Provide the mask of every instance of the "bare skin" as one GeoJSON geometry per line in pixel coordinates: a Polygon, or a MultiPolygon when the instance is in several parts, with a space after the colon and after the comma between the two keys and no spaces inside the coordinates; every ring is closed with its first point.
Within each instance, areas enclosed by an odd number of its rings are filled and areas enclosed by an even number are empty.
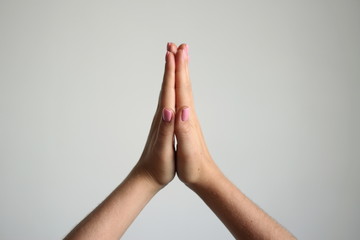
{"type": "Polygon", "coordinates": [[[138,162],[125,180],[91,213],[83,220],[67,235],[65,239],[119,239],[137,216],[154,195],[169,183],[177,172],[178,178],[203,199],[203,200],[225,225],[236,239],[296,239],[290,233],[247,198],[241,191],[224,176],[213,160],[207,148],[195,110],[188,67],[188,47],[185,43],[178,47],[171,42],[167,47],[165,71],[158,105],[144,150],[138,162]],[[175,136],[177,141],[176,151],[174,144],[175,136]]]}

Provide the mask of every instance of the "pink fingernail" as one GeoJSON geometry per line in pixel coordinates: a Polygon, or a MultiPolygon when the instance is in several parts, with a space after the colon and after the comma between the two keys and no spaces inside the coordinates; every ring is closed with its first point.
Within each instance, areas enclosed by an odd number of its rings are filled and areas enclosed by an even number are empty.
{"type": "Polygon", "coordinates": [[[170,50],[170,47],[171,43],[169,41],[167,44],[167,50],[170,50]]]}
{"type": "Polygon", "coordinates": [[[171,122],[172,117],[172,113],[171,111],[164,108],[162,114],[162,116],[163,120],[167,122],[171,122]]]}
{"type": "Polygon", "coordinates": [[[183,121],[187,121],[189,119],[190,109],[188,108],[184,108],[182,111],[181,120],[183,121]]]}

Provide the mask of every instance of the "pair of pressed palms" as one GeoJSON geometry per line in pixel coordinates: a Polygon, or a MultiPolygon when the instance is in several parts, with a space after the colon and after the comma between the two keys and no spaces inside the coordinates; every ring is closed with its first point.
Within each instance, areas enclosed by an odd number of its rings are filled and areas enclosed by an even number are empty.
{"type": "Polygon", "coordinates": [[[182,44],[178,47],[172,43],[167,43],[165,70],[158,105],[144,150],[138,162],[124,181],[92,212],[71,231],[65,239],[119,239],[140,212],[156,193],[164,187],[177,175],[190,189],[197,193],[226,226],[236,239],[295,239],[290,233],[259,208],[222,174],[210,155],[201,131],[200,125],[195,112],[188,67],[189,59],[189,49],[187,44],[182,44]],[[176,135],[177,145],[175,149],[174,141],[176,135]]]}

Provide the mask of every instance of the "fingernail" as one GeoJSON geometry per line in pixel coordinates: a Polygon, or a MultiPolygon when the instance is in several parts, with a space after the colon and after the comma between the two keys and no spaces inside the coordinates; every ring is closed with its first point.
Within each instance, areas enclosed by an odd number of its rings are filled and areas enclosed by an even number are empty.
{"type": "Polygon", "coordinates": [[[167,44],[167,50],[170,50],[170,47],[171,43],[169,41],[167,44]]]}
{"type": "Polygon", "coordinates": [[[164,108],[162,114],[162,116],[163,120],[167,122],[171,122],[172,117],[172,113],[171,111],[164,108]]]}
{"type": "Polygon", "coordinates": [[[189,119],[190,109],[188,108],[184,108],[182,111],[181,120],[183,121],[187,121],[189,119]]]}
{"type": "Polygon", "coordinates": [[[170,53],[169,51],[166,52],[165,61],[167,61],[167,58],[170,53]]]}

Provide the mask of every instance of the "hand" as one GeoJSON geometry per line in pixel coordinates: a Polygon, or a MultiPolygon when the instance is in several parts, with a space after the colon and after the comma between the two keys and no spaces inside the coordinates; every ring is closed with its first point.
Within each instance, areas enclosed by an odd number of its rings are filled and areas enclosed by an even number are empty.
{"type": "Polygon", "coordinates": [[[189,61],[188,50],[188,45],[182,43],[179,47],[175,57],[176,61],[176,69],[175,74],[176,84],[175,88],[176,102],[176,112],[175,133],[177,141],[176,162],[176,166],[178,178],[190,187],[207,182],[210,177],[220,173],[218,168],[212,159],[206,145],[201,129],[200,124],[196,115],[195,111],[188,66],[189,61]]]}
{"type": "Polygon", "coordinates": [[[168,184],[175,177],[175,153],[174,144],[175,100],[175,56],[177,49],[176,45],[170,42],[167,47],[165,69],[162,86],[158,102],[158,104],[145,147],[138,163],[135,167],[134,170],[144,173],[152,181],[161,188],[168,184]]]}

